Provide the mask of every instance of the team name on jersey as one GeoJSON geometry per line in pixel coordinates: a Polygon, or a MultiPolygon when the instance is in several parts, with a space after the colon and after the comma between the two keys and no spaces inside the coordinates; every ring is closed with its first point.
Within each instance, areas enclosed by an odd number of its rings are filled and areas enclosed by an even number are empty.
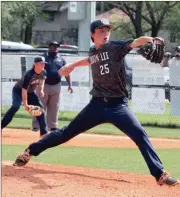
{"type": "Polygon", "coordinates": [[[30,83],[33,84],[37,84],[41,81],[38,79],[34,80],[30,83]]]}
{"type": "Polygon", "coordinates": [[[101,62],[109,59],[109,57],[108,52],[104,52],[94,55],[90,56],[90,60],[91,64],[97,63],[97,62],[101,61],[101,62]]]}

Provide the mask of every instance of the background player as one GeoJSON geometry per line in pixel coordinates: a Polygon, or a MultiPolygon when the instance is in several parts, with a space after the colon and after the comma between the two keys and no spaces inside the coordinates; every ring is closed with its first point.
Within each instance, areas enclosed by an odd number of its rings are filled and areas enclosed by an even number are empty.
{"type": "MultiPolygon", "coordinates": [[[[41,91],[40,92],[40,96],[43,97],[44,95],[44,90],[43,92],[44,86],[44,82],[46,78],[46,71],[44,70],[45,64],[46,63],[44,58],[45,57],[39,56],[34,59],[34,61],[33,68],[28,71],[27,72],[14,86],[12,92],[12,105],[10,109],[6,112],[1,122],[1,127],[2,129],[6,127],[12,120],[15,114],[19,109],[21,105],[22,101],[23,101],[24,106],[27,111],[29,110],[29,105],[33,105],[43,107],[43,106],[35,92],[36,86],[40,86],[41,91]]],[[[48,131],[44,113],[40,114],[42,115],[36,117],[39,123],[40,127],[40,135],[41,137],[46,134],[48,133],[48,131]]]]}
{"type": "MultiPolygon", "coordinates": [[[[44,87],[44,91],[45,95],[41,100],[42,103],[46,112],[46,118],[48,127],[50,131],[55,130],[58,126],[58,114],[60,106],[61,81],[61,77],[58,72],[60,68],[64,66],[66,64],[66,60],[58,54],[58,49],[59,45],[57,41],[52,41],[51,43],[50,41],[48,52],[42,55],[47,63],[45,66],[45,69],[47,73],[47,77],[45,81],[44,87]]],[[[32,123],[32,124],[33,131],[38,131],[39,129],[39,125],[35,117],[34,116],[32,123]]],[[[69,90],[71,94],[73,91],[71,84],[71,80],[70,75],[65,77],[66,80],[68,84],[68,92],[69,90]]],[[[38,95],[39,93],[39,88],[36,89],[37,93],[38,95]]]]}
{"type": "Polygon", "coordinates": [[[179,183],[179,181],[171,176],[166,172],[164,170],[163,166],[150,141],[145,131],[128,107],[127,93],[126,88],[124,70],[122,62],[123,57],[132,49],[147,44],[145,43],[152,42],[162,44],[162,39],[155,38],[144,36],[138,38],[134,40],[122,41],[109,41],[111,26],[108,21],[102,20],[92,22],[90,27],[91,37],[95,45],[90,50],[89,57],[71,64],[67,65],[60,69],[60,75],[67,76],[75,67],[80,66],[91,65],[93,82],[93,87],[90,93],[92,96],[90,103],[72,120],[68,126],[57,130],[49,134],[42,139],[35,143],[33,143],[21,154],[17,158],[14,165],[19,166],[23,166],[30,160],[31,156],[36,156],[47,149],[64,143],[81,133],[88,130],[97,125],[108,122],[113,124],[133,140],[138,147],[150,171],[151,175],[155,177],[156,181],[160,185],[166,184],[171,186],[179,183]]]}

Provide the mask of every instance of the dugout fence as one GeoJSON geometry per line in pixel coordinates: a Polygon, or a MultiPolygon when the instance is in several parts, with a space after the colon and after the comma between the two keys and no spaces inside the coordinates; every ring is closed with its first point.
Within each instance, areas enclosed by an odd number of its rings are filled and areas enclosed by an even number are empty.
{"type": "MultiPolygon", "coordinates": [[[[135,52],[128,54],[124,60],[127,86],[127,89],[129,93],[129,105],[131,109],[138,117],[141,123],[145,125],[180,127],[180,60],[171,59],[168,68],[162,68],[161,65],[151,63],[135,52]]],[[[1,84],[2,96],[1,100],[2,106],[10,106],[12,101],[12,88],[16,81],[20,79],[24,72],[32,67],[34,57],[42,54],[46,51],[38,50],[30,50],[26,51],[14,50],[2,50],[1,57],[1,84]]],[[[60,112],[69,111],[74,112],[78,112],[83,109],[86,104],[90,101],[91,97],[88,93],[92,87],[92,80],[90,67],[79,67],[73,71],[71,76],[74,93],[70,95],[67,89],[67,84],[65,78],[62,76],[62,82],[60,112]]],[[[77,51],[76,53],[68,51],[60,51],[60,54],[66,59],[67,63],[71,63],[88,55],[88,52],[84,51],[77,51]]]]}

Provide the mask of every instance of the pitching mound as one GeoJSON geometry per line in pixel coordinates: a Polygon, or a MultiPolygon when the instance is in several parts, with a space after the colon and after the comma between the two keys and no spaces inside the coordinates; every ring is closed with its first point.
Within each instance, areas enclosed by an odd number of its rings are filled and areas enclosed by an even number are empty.
{"type": "Polygon", "coordinates": [[[180,196],[180,185],[170,188],[166,186],[157,186],[154,180],[151,176],[147,175],[140,175],[129,173],[121,173],[116,171],[93,169],[77,167],[68,167],[62,166],[32,163],[29,164],[25,167],[17,168],[19,167],[13,167],[11,162],[3,162],[2,169],[2,176],[3,180],[2,189],[2,197],[30,197],[34,196],[39,197],[144,197],[157,197],[161,196],[166,197],[176,197],[180,196]]]}
{"type": "MultiPolygon", "coordinates": [[[[25,167],[17,168],[19,167],[14,167],[10,161],[4,161],[2,164],[2,196],[5,197],[59,197],[180,197],[180,184],[174,187],[162,186],[163,187],[157,185],[154,178],[149,175],[139,175],[132,173],[122,173],[118,171],[86,168],[72,166],[50,165],[48,164],[30,163],[25,167]]],[[[67,143],[65,146],[113,147],[117,147],[121,148],[126,147],[136,148],[135,144],[126,137],[101,136],[87,135],[80,135],[67,143]]],[[[29,144],[39,139],[39,133],[35,133],[27,130],[13,130],[7,129],[2,134],[2,144],[29,144]]],[[[180,148],[180,140],[156,139],[150,139],[156,148],[180,148]]]]}

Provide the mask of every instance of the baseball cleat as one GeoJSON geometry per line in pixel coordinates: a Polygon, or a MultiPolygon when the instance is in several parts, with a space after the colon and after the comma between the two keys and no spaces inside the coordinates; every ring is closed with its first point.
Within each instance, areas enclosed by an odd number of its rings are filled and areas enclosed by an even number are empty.
{"type": "Polygon", "coordinates": [[[34,127],[33,129],[32,127],[32,131],[36,132],[40,130],[39,129],[34,127]]]}
{"type": "Polygon", "coordinates": [[[29,153],[30,151],[31,150],[27,149],[24,151],[25,152],[19,155],[18,156],[16,159],[14,164],[12,165],[15,166],[19,166],[17,167],[25,166],[31,158],[32,157],[29,153]]]}
{"type": "Polygon", "coordinates": [[[157,180],[157,184],[162,186],[163,185],[174,186],[178,184],[180,184],[180,181],[177,179],[173,177],[168,173],[167,172],[163,172],[158,181],[157,180]]]}

